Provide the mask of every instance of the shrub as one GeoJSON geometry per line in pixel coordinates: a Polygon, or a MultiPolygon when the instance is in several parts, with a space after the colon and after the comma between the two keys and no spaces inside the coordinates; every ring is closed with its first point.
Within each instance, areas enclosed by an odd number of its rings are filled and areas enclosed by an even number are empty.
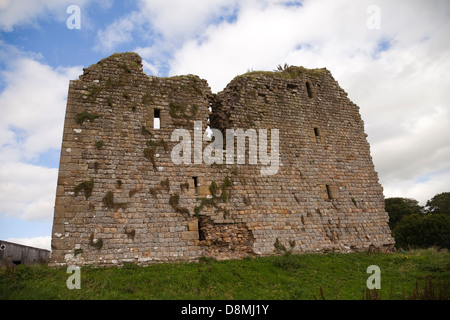
{"type": "Polygon", "coordinates": [[[404,216],[393,231],[393,235],[396,240],[396,246],[401,247],[426,248],[434,246],[441,248],[445,248],[450,249],[450,216],[442,214],[427,214],[423,216],[416,214],[412,214],[410,215],[404,216]]]}
{"type": "Polygon", "coordinates": [[[408,198],[403,198],[398,197],[394,198],[389,198],[385,199],[385,208],[389,216],[389,227],[393,230],[397,224],[404,216],[414,214],[422,214],[422,208],[419,204],[417,200],[408,198]]]}

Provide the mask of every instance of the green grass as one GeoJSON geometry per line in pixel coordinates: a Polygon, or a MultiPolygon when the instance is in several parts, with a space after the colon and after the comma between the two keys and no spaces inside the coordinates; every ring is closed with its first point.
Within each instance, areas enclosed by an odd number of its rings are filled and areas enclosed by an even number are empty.
{"type": "Polygon", "coordinates": [[[384,300],[398,300],[410,297],[417,283],[420,288],[429,278],[436,284],[440,282],[446,283],[448,291],[450,280],[450,252],[433,249],[426,250],[413,250],[406,253],[407,259],[403,253],[384,253],[318,254],[291,255],[251,258],[240,260],[217,261],[213,259],[202,259],[197,263],[181,263],[155,264],[144,267],[128,264],[120,268],[105,268],[81,267],[81,289],[69,290],[66,286],[66,281],[71,274],[66,273],[66,268],[52,268],[40,265],[24,266],[0,269],[0,299],[150,299],[177,300],[192,299],[196,300],[217,299],[273,300],[277,299],[290,300],[294,299],[311,300],[315,298],[331,300],[362,300],[366,287],[366,281],[369,276],[366,272],[368,265],[378,265],[381,270],[381,288],[376,294],[384,300]]]}

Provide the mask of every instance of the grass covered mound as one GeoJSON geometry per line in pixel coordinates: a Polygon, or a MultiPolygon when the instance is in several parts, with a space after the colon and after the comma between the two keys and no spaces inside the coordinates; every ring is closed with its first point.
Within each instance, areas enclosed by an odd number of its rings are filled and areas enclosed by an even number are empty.
{"type": "Polygon", "coordinates": [[[155,264],[144,267],[133,264],[127,264],[120,268],[105,268],[81,267],[81,288],[69,290],[65,282],[71,275],[66,272],[68,268],[55,268],[39,265],[0,268],[0,299],[124,299],[202,300],[206,299],[249,300],[291,300],[295,299],[308,300],[316,299],[339,300],[381,299],[386,300],[417,299],[450,299],[450,253],[446,250],[423,249],[394,253],[309,254],[299,255],[288,254],[268,257],[249,258],[241,260],[217,261],[213,259],[203,258],[197,263],[181,263],[155,264]],[[380,267],[380,289],[367,290],[366,281],[372,275],[366,272],[371,264],[380,267]]]}

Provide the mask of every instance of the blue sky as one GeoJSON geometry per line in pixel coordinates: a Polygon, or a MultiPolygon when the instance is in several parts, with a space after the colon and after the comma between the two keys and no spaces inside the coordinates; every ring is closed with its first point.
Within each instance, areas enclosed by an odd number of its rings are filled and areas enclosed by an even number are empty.
{"type": "Polygon", "coordinates": [[[423,204],[437,193],[450,191],[450,103],[447,94],[450,83],[450,3],[446,0],[355,1],[351,0],[149,0],[127,1],[103,0],[0,0],[0,162],[0,239],[49,248],[64,115],[69,81],[78,78],[82,69],[116,52],[135,51],[143,57],[144,70],[148,75],[167,76],[192,73],[206,79],[214,92],[221,91],[233,77],[251,70],[273,70],[280,64],[298,65],[310,68],[326,67],[358,106],[365,124],[374,163],[386,197],[400,196],[417,199],[423,204]],[[67,8],[73,4],[80,8],[80,29],[69,29],[67,8]]]}

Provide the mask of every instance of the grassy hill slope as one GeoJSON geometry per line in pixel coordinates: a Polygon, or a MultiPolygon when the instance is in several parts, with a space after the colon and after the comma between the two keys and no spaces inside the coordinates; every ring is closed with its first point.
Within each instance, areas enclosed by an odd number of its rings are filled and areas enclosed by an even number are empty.
{"type": "Polygon", "coordinates": [[[386,300],[397,300],[409,298],[423,299],[437,297],[449,299],[450,289],[450,253],[445,250],[429,249],[425,250],[414,250],[404,253],[385,253],[317,254],[291,255],[251,258],[241,260],[219,261],[211,259],[202,259],[197,263],[183,263],[155,264],[144,267],[131,264],[118,268],[103,268],[81,267],[81,288],[69,290],[65,284],[71,274],[66,273],[67,268],[51,268],[39,265],[0,269],[0,299],[122,299],[203,300],[207,299],[246,300],[290,300],[297,299],[358,300],[377,297],[386,300]],[[381,290],[367,291],[366,282],[370,274],[365,272],[370,265],[377,265],[380,269],[381,290]],[[421,296],[423,288],[433,286],[432,291],[421,296]]]}

